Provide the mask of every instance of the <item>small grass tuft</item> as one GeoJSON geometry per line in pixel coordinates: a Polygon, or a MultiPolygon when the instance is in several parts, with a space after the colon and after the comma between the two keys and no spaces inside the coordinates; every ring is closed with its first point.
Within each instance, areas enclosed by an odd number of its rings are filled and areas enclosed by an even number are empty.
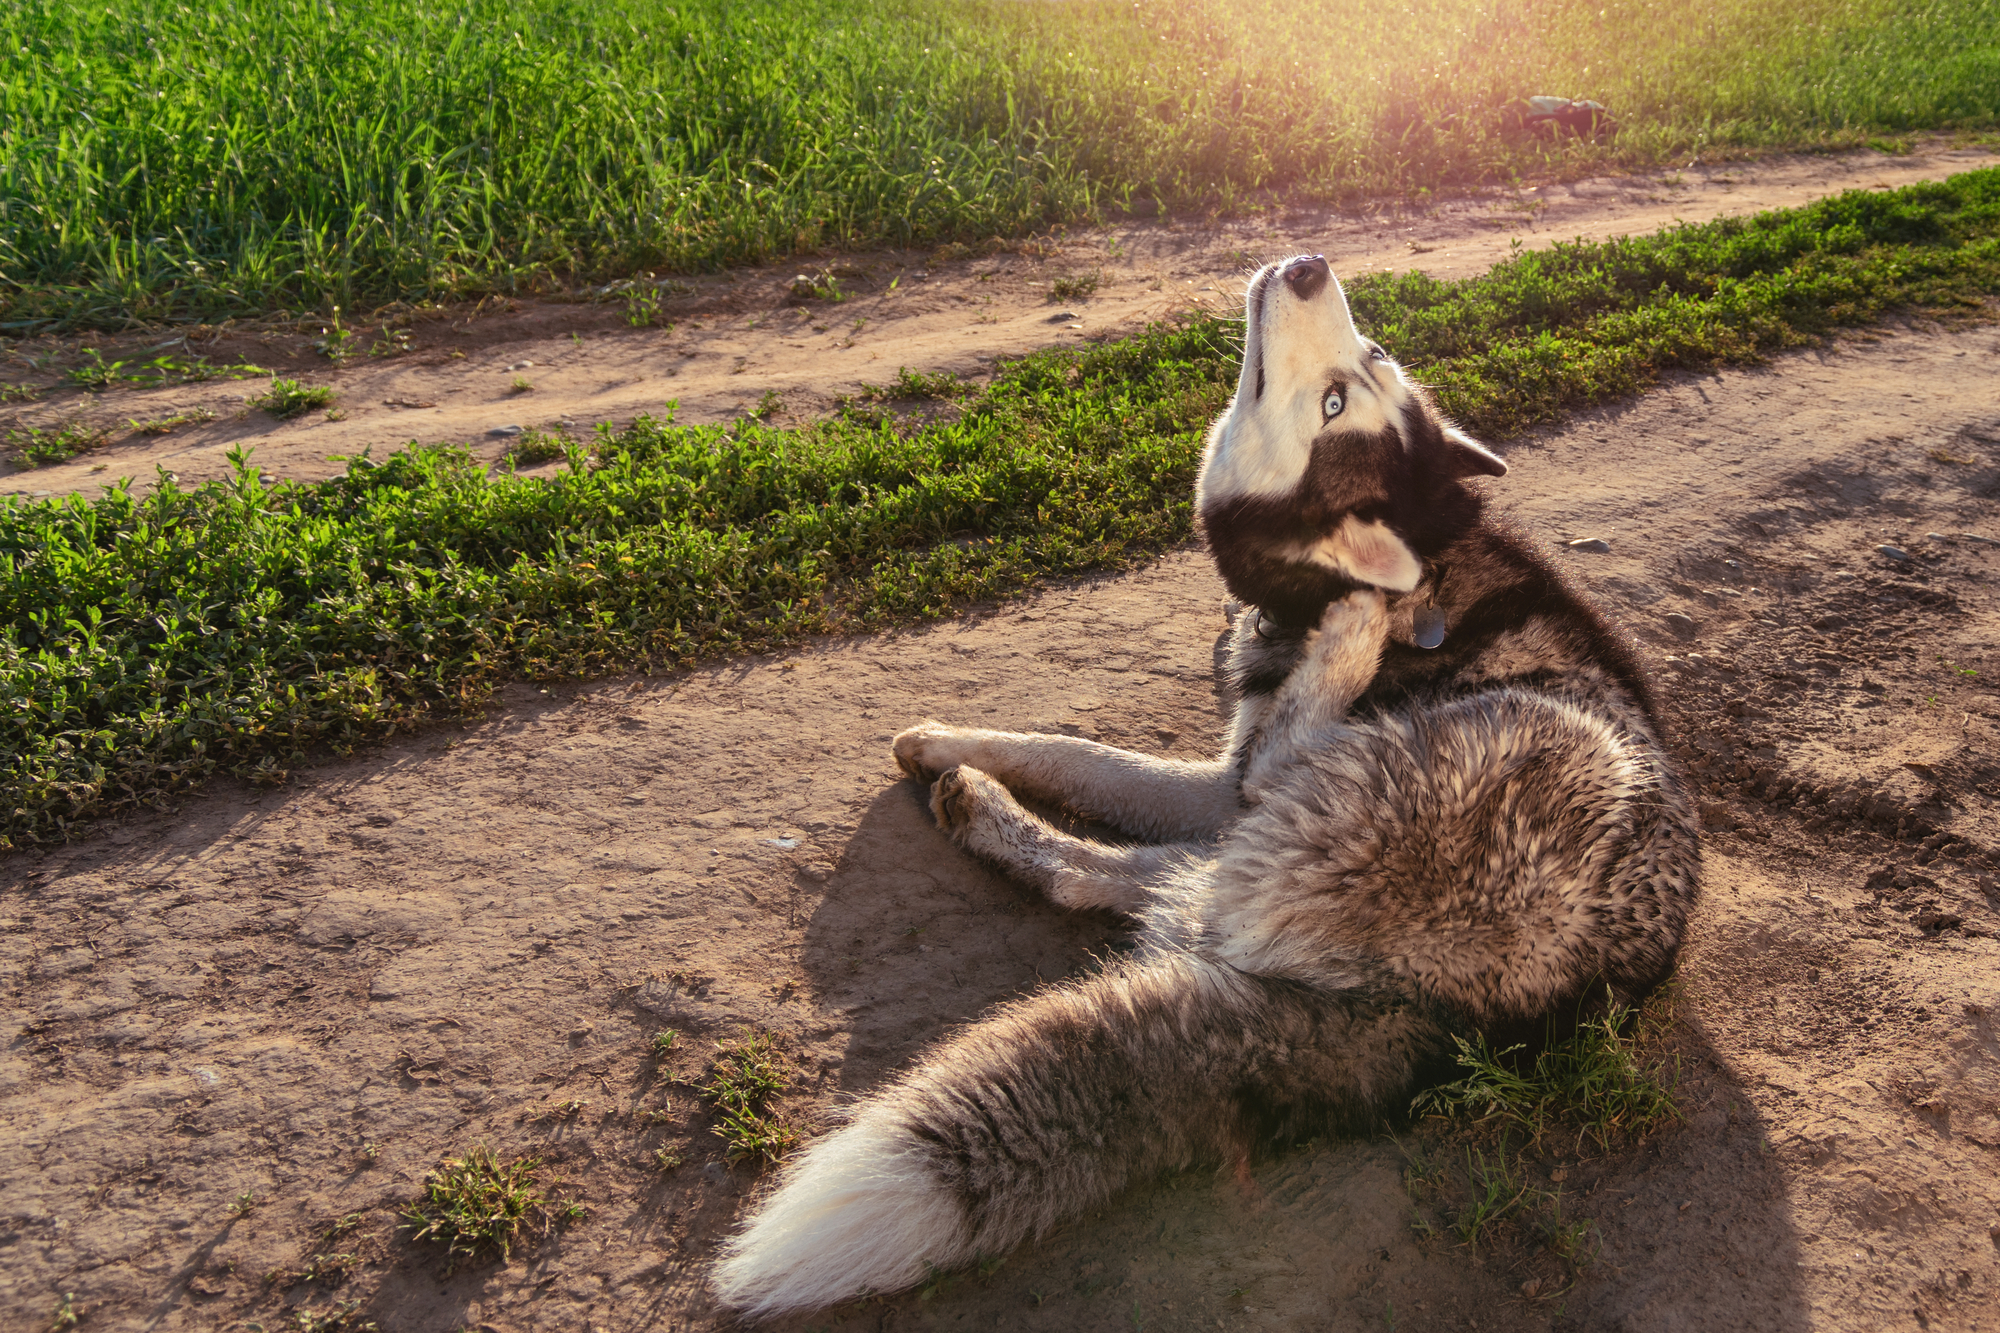
{"type": "Polygon", "coordinates": [[[78,1327],[81,1321],[82,1313],[76,1305],[75,1293],[64,1293],[60,1298],[53,1313],[49,1333],[65,1333],[78,1327]]]}
{"type": "Polygon", "coordinates": [[[716,1109],[720,1122],[714,1131],[727,1142],[727,1158],[733,1162],[757,1157],[773,1163],[798,1142],[798,1131],[768,1113],[768,1103],[790,1087],[791,1071],[771,1034],[747,1029],[736,1041],[717,1044],[718,1053],[709,1070],[709,1081],[698,1090],[716,1109]]]}
{"type": "Polygon", "coordinates": [[[794,300],[815,300],[836,304],[846,301],[850,294],[841,285],[839,277],[829,269],[811,273],[802,273],[795,277],[789,289],[794,300]]]}
{"type": "Polygon", "coordinates": [[[684,1160],[681,1154],[664,1148],[654,1149],[652,1157],[655,1167],[662,1173],[670,1173],[683,1165],[684,1160]]]}
{"type": "Polygon", "coordinates": [[[507,456],[515,466],[533,466],[567,457],[577,443],[564,432],[525,431],[516,439],[508,451],[507,456]]]}
{"type": "Polygon", "coordinates": [[[518,375],[510,382],[509,393],[516,395],[529,393],[534,391],[535,385],[525,376],[518,375]]]}
{"type": "Polygon", "coordinates": [[[426,1176],[422,1196],[400,1214],[413,1243],[441,1244],[447,1252],[447,1272],[494,1253],[504,1265],[516,1245],[545,1233],[552,1221],[581,1215],[577,1205],[558,1206],[553,1194],[557,1182],[545,1179],[542,1159],[528,1156],[505,1163],[487,1146],[481,1143],[457,1158],[447,1158],[426,1176]]]}
{"type": "Polygon", "coordinates": [[[1660,1068],[1648,1068],[1638,1059],[1633,1009],[1612,1003],[1600,1017],[1585,1021],[1570,1039],[1542,1050],[1525,1071],[1508,1058],[1522,1047],[1493,1051],[1483,1034],[1470,1040],[1455,1036],[1457,1064],[1466,1072],[1462,1078],[1420,1094],[1412,1108],[1430,1114],[1480,1121],[1497,1121],[1526,1131],[1531,1142],[1539,1142],[1557,1125],[1575,1125],[1580,1143],[1587,1137],[1605,1149],[1623,1137],[1643,1134],[1679,1118],[1679,1112],[1660,1068]]]}
{"type": "Polygon", "coordinates": [[[218,413],[203,406],[180,410],[168,416],[144,420],[130,419],[128,423],[131,429],[139,433],[157,436],[169,434],[179,426],[211,422],[218,419],[218,413]]]}
{"type": "Polygon", "coordinates": [[[297,381],[283,378],[274,378],[266,393],[248,399],[250,406],[261,409],[280,419],[288,419],[314,409],[328,407],[334,398],[334,390],[326,386],[308,386],[297,381]]]}
{"type": "Polygon", "coordinates": [[[379,1326],[375,1321],[359,1321],[360,1304],[359,1300],[349,1300],[320,1311],[301,1308],[294,1312],[291,1327],[294,1333],[377,1333],[379,1326]]]}
{"type": "Polygon", "coordinates": [[[63,462],[101,447],[109,437],[104,430],[78,421],[72,421],[56,427],[19,427],[9,430],[4,437],[12,460],[19,468],[30,468],[63,462]]]}
{"type": "Polygon", "coordinates": [[[40,388],[23,382],[0,382],[0,403],[36,401],[40,396],[40,388]]]}
{"type": "Polygon", "coordinates": [[[664,1059],[675,1049],[679,1034],[677,1030],[669,1028],[656,1033],[651,1040],[651,1052],[655,1059],[664,1059]]]}
{"type": "Polygon", "coordinates": [[[71,385],[87,390],[101,390],[111,387],[127,376],[122,373],[127,361],[105,362],[101,352],[95,348],[82,348],[81,353],[84,361],[64,372],[64,377],[71,385]]]}
{"type": "Polygon", "coordinates": [[[1059,276],[1054,280],[1048,299],[1051,303],[1089,298],[1102,283],[1101,271],[1093,270],[1084,274],[1059,276]]]}
{"type": "Polygon", "coordinates": [[[925,373],[902,367],[898,371],[895,381],[888,386],[864,385],[856,397],[872,401],[895,399],[931,400],[960,398],[973,393],[976,387],[949,371],[925,373]]]}

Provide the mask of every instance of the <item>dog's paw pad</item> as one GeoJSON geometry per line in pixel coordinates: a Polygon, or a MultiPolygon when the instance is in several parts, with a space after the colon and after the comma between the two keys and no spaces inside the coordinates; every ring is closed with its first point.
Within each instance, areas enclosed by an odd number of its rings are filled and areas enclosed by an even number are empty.
{"type": "Polygon", "coordinates": [[[969,826],[990,795],[989,789],[995,785],[991,778],[975,769],[959,765],[939,775],[932,787],[930,807],[940,829],[952,833],[960,832],[969,826]]]}
{"type": "Polygon", "coordinates": [[[972,798],[969,786],[960,770],[955,768],[938,776],[931,788],[930,808],[940,828],[947,831],[964,824],[969,817],[972,798]]]}

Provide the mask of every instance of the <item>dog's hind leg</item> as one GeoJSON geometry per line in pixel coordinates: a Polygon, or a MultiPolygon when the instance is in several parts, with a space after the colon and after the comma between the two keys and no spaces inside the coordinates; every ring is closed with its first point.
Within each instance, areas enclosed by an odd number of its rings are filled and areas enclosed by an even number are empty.
{"type": "Polygon", "coordinates": [[[933,785],[930,805],[939,825],[961,846],[1042,891],[1057,904],[1074,909],[1098,908],[1136,915],[1152,887],[1192,860],[1213,856],[1213,850],[1199,843],[1112,845],[1068,835],[1021,806],[1004,785],[974,767],[960,766],[943,773],[933,785]]]}
{"type": "Polygon", "coordinates": [[[973,767],[1021,796],[1061,805],[1132,835],[1158,841],[1210,838],[1242,815],[1235,774],[1226,760],[1186,761],[1143,755],[1075,737],[1001,732],[925,723],[900,733],[893,742],[895,757],[905,773],[925,783],[960,765],[973,767]]]}

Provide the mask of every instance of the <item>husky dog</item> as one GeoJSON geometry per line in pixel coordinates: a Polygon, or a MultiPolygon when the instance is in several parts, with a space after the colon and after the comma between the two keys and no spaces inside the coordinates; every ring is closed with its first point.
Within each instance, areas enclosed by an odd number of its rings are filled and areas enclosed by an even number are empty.
{"type": "Polygon", "coordinates": [[[1199,521],[1227,585],[1245,605],[1235,622],[1230,664],[1240,701],[1219,758],[1198,762],[1142,756],[1078,738],[920,725],[895,737],[894,753],[951,839],[1069,907],[1107,909],[1136,919],[1139,945],[1129,960],[1004,1006],[938,1048],[793,1162],[725,1251],[713,1279],[722,1301],[755,1318],[913,1286],[929,1272],[996,1255],[1138,1182],[1200,1163],[1241,1163],[1260,1146],[1374,1124],[1401,1111],[1459,1033],[1532,1034],[1599,995],[1634,1000],[1670,974],[1696,890],[1698,847],[1689,804],[1663,756],[1647,685],[1631,650],[1527,540],[1490,516],[1470,477],[1503,475],[1505,463],[1443,419],[1424,390],[1354,327],[1344,294],[1321,256],[1266,266],[1248,285],[1245,353],[1236,395],[1209,433],[1197,494],[1199,521]],[[1028,811],[1016,797],[1066,806],[1135,838],[1118,846],[1072,835],[1028,811]]]}

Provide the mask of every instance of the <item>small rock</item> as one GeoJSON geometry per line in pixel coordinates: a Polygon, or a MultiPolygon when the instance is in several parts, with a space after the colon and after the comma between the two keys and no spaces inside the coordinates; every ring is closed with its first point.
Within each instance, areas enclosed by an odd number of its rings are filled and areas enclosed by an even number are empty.
{"type": "Polygon", "coordinates": [[[1986,545],[2000,545],[2000,540],[1968,532],[1957,534],[1962,539],[1986,545]]]}
{"type": "Polygon", "coordinates": [[[1836,570],[1831,572],[1831,577],[1836,579],[1851,580],[1857,576],[1851,571],[1845,570],[1836,570]]]}
{"type": "Polygon", "coordinates": [[[517,371],[533,367],[536,363],[531,360],[525,360],[513,364],[507,367],[508,371],[517,371]]]}
{"type": "Polygon", "coordinates": [[[1819,617],[1812,622],[1815,629],[1826,630],[1838,629],[1846,626],[1848,622],[1844,616],[1837,614],[1828,614],[1819,617]]]}
{"type": "Polygon", "coordinates": [[[1907,561],[1909,557],[1907,552],[1896,546],[1888,544],[1882,544],[1875,548],[1878,554],[1895,561],[1907,561]]]}
{"type": "Polygon", "coordinates": [[[1593,553],[1608,553],[1611,549],[1610,543],[1606,539],[1594,537],[1576,539],[1564,543],[1567,548],[1574,551],[1593,553]]]}
{"type": "Polygon", "coordinates": [[[1076,320],[1082,318],[1073,312],[1064,311],[1050,316],[1046,322],[1053,324],[1076,320]]]}
{"type": "Polygon", "coordinates": [[[1670,630],[1681,637],[1690,637],[1696,632],[1697,624],[1690,616],[1677,612],[1666,614],[1665,622],[1670,630]]]}
{"type": "Polygon", "coordinates": [[[1952,539],[1946,534],[1935,532],[1929,532],[1924,535],[1927,541],[1943,543],[1948,542],[1952,539]]]}
{"type": "Polygon", "coordinates": [[[517,436],[523,433],[524,428],[517,424],[510,424],[489,429],[486,433],[489,437],[510,437],[517,436]]]}

